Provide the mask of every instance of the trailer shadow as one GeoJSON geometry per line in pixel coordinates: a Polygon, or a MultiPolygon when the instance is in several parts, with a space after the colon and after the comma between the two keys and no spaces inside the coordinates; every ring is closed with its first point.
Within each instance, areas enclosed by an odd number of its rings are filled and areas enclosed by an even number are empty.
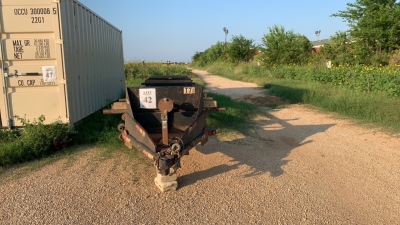
{"type": "Polygon", "coordinates": [[[223,164],[221,165],[215,166],[205,170],[199,171],[181,176],[178,177],[179,186],[182,187],[189,186],[201,180],[203,180],[217,175],[226,173],[230,171],[238,168],[239,164],[229,165],[223,164]]]}
{"type": "Polygon", "coordinates": [[[193,184],[199,180],[211,177],[234,170],[242,166],[246,166],[249,168],[240,176],[247,177],[256,176],[269,173],[271,177],[279,177],[285,173],[284,166],[290,162],[287,158],[294,149],[314,142],[313,135],[324,132],[336,124],[302,125],[296,125],[299,119],[295,117],[287,119],[280,119],[267,112],[267,117],[256,122],[255,132],[251,135],[247,135],[241,138],[227,141],[220,141],[217,137],[212,137],[206,145],[202,146],[196,146],[196,150],[203,154],[211,156],[214,153],[219,152],[230,158],[230,161],[235,163],[232,165],[220,165],[180,177],[180,181],[183,186],[193,184]]]}
{"type": "MultiPolygon", "coordinates": [[[[336,124],[322,123],[316,125],[314,121],[307,123],[295,113],[281,118],[274,116],[270,109],[264,107],[274,107],[289,104],[288,102],[274,96],[268,96],[266,93],[268,87],[256,87],[252,84],[245,83],[238,81],[234,81],[216,76],[210,76],[206,71],[192,71],[197,75],[205,82],[206,89],[211,93],[228,96],[236,101],[245,101],[259,106],[264,110],[262,119],[255,121],[255,126],[251,128],[254,132],[241,133],[240,138],[233,138],[226,140],[211,137],[208,143],[204,146],[196,146],[196,150],[206,156],[214,157],[215,153],[221,153],[227,157],[219,163],[222,165],[203,167],[207,169],[189,174],[180,177],[180,182],[183,186],[192,184],[200,179],[206,179],[224,173],[232,172],[237,169],[240,169],[239,176],[246,177],[250,177],[257,176],[269,173],[271,177],[279,177],[285,173],[284,166],[290,162],[288,157],[293,150],[314,143],[313,136],[319,133],[324,132],[336,124]]],[[[299,95],[303,95],[305,91],[288,87],[288,93],[299,95]]],[[[242,118],[237,118],[231,121],[240,121],[242,118]]],[[[208,159],[212,161],[215,159],[208,159]]]]}

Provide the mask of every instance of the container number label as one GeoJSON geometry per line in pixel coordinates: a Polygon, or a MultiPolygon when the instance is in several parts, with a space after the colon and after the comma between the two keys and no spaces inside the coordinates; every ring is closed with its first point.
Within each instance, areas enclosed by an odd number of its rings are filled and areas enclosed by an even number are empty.
{"type": "Polygon", "coordinates": [[[156,95],[156,89],[154,88],[146,88],[142,89],[139,89],[139,94],[140,108],[147,109],[155,109],[157,108],[156,95]]]}
{"type": "Polygon", "coordinates": [[[45,21],[45,17],[31,17],[31,22],[34,23],[44,23],[45,21]]]}
{"type": "Polygon", "coordinates": [[[195,94],[195,87],[184,87],[183,89],[183,93],[186,94],[195,94]]]}

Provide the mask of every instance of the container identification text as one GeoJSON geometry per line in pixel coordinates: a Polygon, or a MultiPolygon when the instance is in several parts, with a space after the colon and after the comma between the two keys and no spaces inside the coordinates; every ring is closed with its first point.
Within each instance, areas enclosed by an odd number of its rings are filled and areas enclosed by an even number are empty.
{"type": "MultiPolygon", "coordinates": [[[[15,8],[14,11],[14,15],[20,16],[31,15],[49,15],[53,14],[56,15],[57,13],[57,9],[55,8],[28,8],[15,8]]],[[[43,16],[31,16],[31,23],[45,23],[45,17],[43,16]]]]}

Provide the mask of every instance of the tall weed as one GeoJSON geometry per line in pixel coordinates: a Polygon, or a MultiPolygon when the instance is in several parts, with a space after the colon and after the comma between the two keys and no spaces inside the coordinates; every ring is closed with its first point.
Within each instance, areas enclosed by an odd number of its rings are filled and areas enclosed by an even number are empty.
{"type": "Polygon", "coordinates": [[[40,117],[31,121],[20,117],[16,117],[25,127],[24,129],[17,131],[10,132],[6,134],[7,131],[2,131],[1,140],[2,144],[0,147],[0,166],[3,166],[35,159],[43,157],[52,153],[57,150],[63,149],[66,146],[72,141],[72,137],[75,133],[71,128],[65,125],[54,123],[47,125],[43,124],[45,120],[44,116],[40,116],[40,117]]]}

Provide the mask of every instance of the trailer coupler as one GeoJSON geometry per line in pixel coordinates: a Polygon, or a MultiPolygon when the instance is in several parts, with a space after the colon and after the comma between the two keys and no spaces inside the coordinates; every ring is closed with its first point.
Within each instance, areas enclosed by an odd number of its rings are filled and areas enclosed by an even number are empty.
{"type": "Polygon", "coordinates": [[[180,164],[180,160],[183,155],[187,155],[192,148],[196,145],[200,143],[203,145],[208,141],[208,137],[216,134],[216,129],[210,129],[201,136],[194,140],[186,148],[182,150],[183,146],[177,142],[170,144],[170,147],[162,150],[157,153],[153,160],[156,168],[157,175],[154,180],[157,187],[163,192],[171,190],[176,190],[178,186],[177,179],[177,169],[181,167],[180,164]]]}
{"type": "Polygon", "coordinates": [[[177,169],[180,168],[180,158],[179,149],[175,149],[171,148],[162,150],[158,152],[154,160],[155,165],[157,174],[154,180],[156,186],[162,191],[176,190],[178,186],[177,179],[177,169]]]}

